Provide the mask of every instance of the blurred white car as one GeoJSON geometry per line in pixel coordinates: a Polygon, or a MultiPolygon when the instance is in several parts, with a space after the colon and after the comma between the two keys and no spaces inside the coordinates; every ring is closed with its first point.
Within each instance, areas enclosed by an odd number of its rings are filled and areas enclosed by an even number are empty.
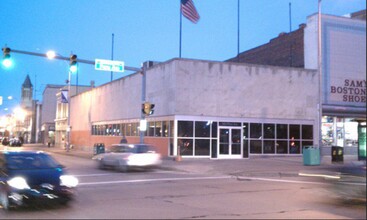
{"type": "Polygon", "coordinates": [[[146,144],[115,144],[107,148],[106,152],[95,155],[92,159],[97,160],[99,169],[113,168],[123,172],[133,169],[152,169],[158,167],[162,162],[160,154],[156,152],[155,148],[153,146],[146,144]]]}

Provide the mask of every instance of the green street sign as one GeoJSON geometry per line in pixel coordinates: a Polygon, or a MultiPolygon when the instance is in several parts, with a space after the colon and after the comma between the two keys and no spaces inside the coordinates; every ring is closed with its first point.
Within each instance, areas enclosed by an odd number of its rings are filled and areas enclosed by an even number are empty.
{"type": "Polygon", "coordinates": [[[124,62],[122,61],[105,60],[101,59],[95,59],[95,69],[98,70],[106,71],[119,72],[124,72],[124,62]]]}

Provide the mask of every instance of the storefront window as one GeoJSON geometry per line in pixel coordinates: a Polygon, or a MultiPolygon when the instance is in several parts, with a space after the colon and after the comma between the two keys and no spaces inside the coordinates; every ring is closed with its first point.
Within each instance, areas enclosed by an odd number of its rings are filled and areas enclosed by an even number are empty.
{"type": "Polygon", "coordinates": [[[191,121],[178,121],[178,137],[193,137],[193,122],[191,121]]]}
{"type": "Polygon", "coordinates": [[[198,156],[209,156],[210,152],[210,139],[195,139],[195,155],[198,156]]]}
{"type": "Polygon", "coordinates": [[[187,139],[179,138],[178,141],[177,146],[179,147],[180,155],[185,156],[193,156],[193,140],[191,139],[187,139]]]}
{"type": "Polygon", "coordinates": [[[274,139],[275,137],[275,124],[264,124],[264,138],[267,139],[274,139]]]}
{"type": "Polygon", "coordinates": [[[276,129],[277,127],[277,139],[288,139],[288,125],[286,124],[277,124],[276,129]]]}
{"type": "Polygon", "coordinates": [[[251,123],[250,126],[250,138],[262,138],[262,124],[258,123],[251,123]]]}
{"type": "Polygon", "coordinates": [[[168,137],[169,135],[169,122],[167,121],[163,121],[162,124],[162,129],[163,135],[162,133],[163,137],[168,137]]]}
{"type": "Polygon", "coordinates": [[[358,147],[358,123],[352,118],[344,118],[336,117],[324,116],[322,120],[322,141],[324,146],[329,146],[352,147],[358,147]]]}
{"type": "Polygon", "coordinates": [[[209,122],[196,121],[195,124],[195,137],[210,137],[210,127],[211,123],[209,122]]]}
{"type": "Polygon", "coordinates": [[[313,126],[311,125],[302,125],[302,139],[308,139],[312,140],[313,138],[313,126]]]}
{"type": "Polygon", "coordinates": [[[217,122],[212,122],[212,138],[217,138],[217,134],[218,124],[217,122]]]}
{"type": "Polygon", "coordinates": [[[156,121],[155,124],[155,135],[153,136],[160,137],[162,136],[162,122],[160,121],[156,121]]]}
{"type": "Polygon", "coordinates": [[[276,144],[276,153],[279,154],[288,154],[288,141],[277,141],[276,144]]]}
{"type": "Polygon", "coordinates": [[[275,152],[275,141],[264,141],[264,154],[274,154],[275,152]]]}
{"type": "Polygon", "coordinates": [[[300,125],[289,125],[289,137],[292,139],[300,139],[300,125]]]}
{"type": "Polygon", "coordinates": [[[251,140],[250,143],[250,153],[253,154],[261,154],[262,152],[262,141],[256,140],[251,140]]]}

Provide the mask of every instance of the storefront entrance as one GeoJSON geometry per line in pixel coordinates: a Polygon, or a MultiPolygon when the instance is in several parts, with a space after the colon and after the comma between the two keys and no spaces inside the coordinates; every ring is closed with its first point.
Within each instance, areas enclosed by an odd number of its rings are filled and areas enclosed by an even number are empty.
{"type": "Polygon", "coordinates": [[[219,127],[219,137],[218,154],[218,158],[242,158],[242,151],[241,153],[242,145],[242,132],[241,128],[235,127],[219,127]]]}

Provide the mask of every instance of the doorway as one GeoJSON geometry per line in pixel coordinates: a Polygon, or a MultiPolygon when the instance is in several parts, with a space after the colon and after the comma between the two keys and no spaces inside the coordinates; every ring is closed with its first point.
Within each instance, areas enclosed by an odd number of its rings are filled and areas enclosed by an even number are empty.
{"type": "Polygon", "coordinates": [[[241,128],[235,127],[219,127],[219,137],[218,154],[218,158],[242,158],[242,150],[241,152],[242,146],[242,132],[241,128]]]}

